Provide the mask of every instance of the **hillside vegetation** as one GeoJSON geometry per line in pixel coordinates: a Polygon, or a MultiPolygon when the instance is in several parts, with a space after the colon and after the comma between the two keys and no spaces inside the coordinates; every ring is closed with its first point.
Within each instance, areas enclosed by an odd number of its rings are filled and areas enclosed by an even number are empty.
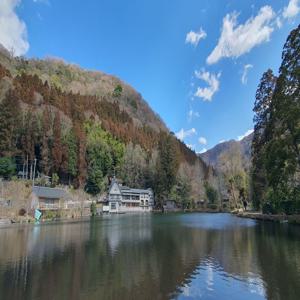
{"type": "Polygon", "coordinates": [[[13,58],[3,49],[0,55],[0,175],[9,178],[22,171],[37,158],[36,172],[50,176],[62,184],[69,184],[95,195],[101,194],[107,190],[108,178],[114,174],[126,184],[135,187],[152,187],[156,193],[158,203],[170,197],[182,202],[185,207],[192,206],[200,199],[205,199],[205,184],[218,189],[217,182],[212,170],[197,155],[171,134],[164,124],[135,90],[115,77],[99,72],[86,71],[58,60],[28,60],[24,58],[13,58]]]}

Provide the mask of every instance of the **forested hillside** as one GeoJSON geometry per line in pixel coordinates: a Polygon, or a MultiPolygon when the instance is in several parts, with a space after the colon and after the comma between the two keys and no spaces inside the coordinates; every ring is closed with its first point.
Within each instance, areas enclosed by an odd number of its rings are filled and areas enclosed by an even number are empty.
{"type": "Polygon", "coordinates": [[[135,187],[153,187],[159,201],[171,197],[179,201],[183,201],[186,206],[191,205],[197,200],[205,198],[204,185],[214,186],[217,190],[217,181],[212,171],[197,155],[171,134],[160,119],[135,90],[115,77],[98,72],[85,71],[76,66],[56,60],[28,60],[24,58],[14,58],[6,51],[2,49],[0,56],[0,176],[10,178],[31,165],[36,158],[36,173],[50,176],[59,183],[72,185],[76,188],[83,188],[94,196],[107,191],[108,177],[114,174],[126,184],[135,187]]]}

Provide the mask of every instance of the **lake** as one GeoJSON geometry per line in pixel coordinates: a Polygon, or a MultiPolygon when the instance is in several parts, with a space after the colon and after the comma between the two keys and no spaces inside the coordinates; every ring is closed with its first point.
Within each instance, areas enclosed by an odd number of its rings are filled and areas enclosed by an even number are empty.
{"type": "Polygon", "coordinates": [[[61,222],[37,225],[14,226],[0,229],[0,299],[39,299],[44,300],[89,299],[244,299],[300,299],[300,227],[284,224],[264,223],[225,214],[190,213],[192,214],[166,214],[117,215],[98,217],[80,222],[61,222]]]}

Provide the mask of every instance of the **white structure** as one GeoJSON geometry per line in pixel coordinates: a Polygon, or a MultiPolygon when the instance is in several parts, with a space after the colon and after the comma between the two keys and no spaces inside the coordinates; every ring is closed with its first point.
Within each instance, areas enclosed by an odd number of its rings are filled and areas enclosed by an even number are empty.
{"type": "Polygon", "coordinates": [[[112,213],[138,212],[148,212],[152,211],[152,208],[154,204],[154,200],[153,193],[151,189],[134,189],[118,184],[116,180],[113,179],[110,187],[108,196],[109,210],[112,213]]]}

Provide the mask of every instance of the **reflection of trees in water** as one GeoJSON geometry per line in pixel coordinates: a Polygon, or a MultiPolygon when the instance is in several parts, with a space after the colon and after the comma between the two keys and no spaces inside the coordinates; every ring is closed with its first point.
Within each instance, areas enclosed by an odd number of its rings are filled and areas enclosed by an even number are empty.
{"type": "Polygon", "coordinates": [[[299,242],[277,231],[271,232],[266,226],[246,227],[238,227],[226,230],[212,230],[182,226],[176,217],[140,215],[138,216],[116,216],[105,219],[79,223],[8,229],[0,233],[0,299],[31,299],[38,296],[43,299],[164,299],[175,293],[178,288],[188,284],[198,265],[204,264],[211,258],[230,276],[248,279],[250,274],[261,275],[266,283],[267,295],[276,299],[276,286],[284,292],[284,286],[296,290],[299,277],[299,242]],[[271,267],[274,262],[279,264],[277,268],[271,267]],[[285,270],[290,274],[282,274],[281,270],[285,270]]]}
{"type": "Polygon", "coordinates": [[[265,284],[266,296],[269,299],[300,299],[300,232],[298,226],[274,224],[270,223],[267,223],[263,226],[258,226],[256,229],[257,243],[256,242],[258,256],[257,258],[265,284]]]}

